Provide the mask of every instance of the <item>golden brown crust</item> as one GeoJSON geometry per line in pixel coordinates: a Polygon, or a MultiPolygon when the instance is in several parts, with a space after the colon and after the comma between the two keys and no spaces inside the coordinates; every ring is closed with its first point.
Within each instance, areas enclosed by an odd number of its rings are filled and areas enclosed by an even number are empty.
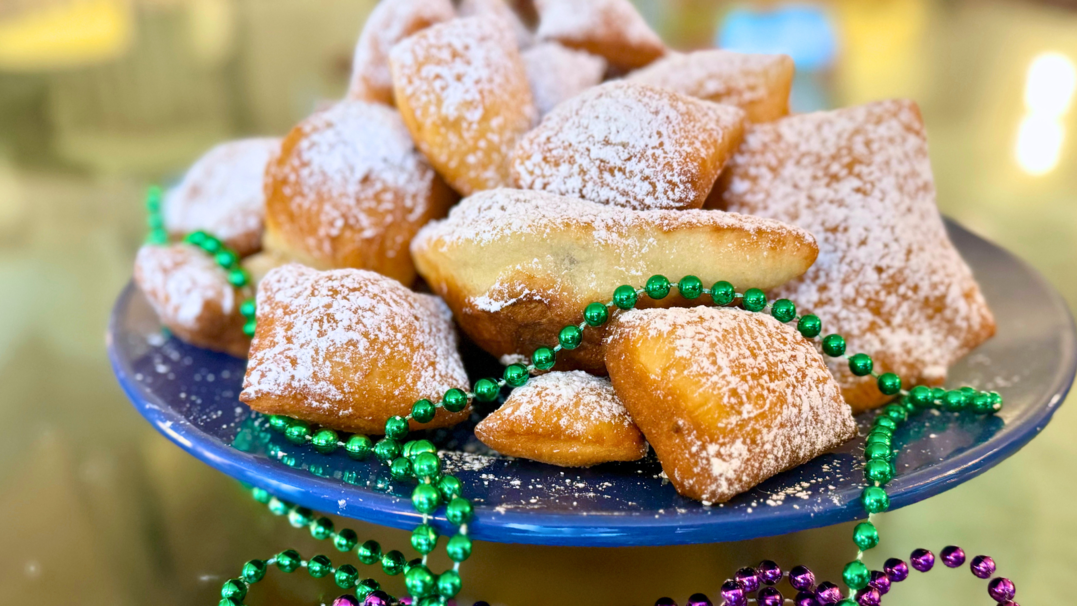
{"type": "MultiPolygon", "coordinates": [[[[261,413],[282,414],[340,430],[377,434],[383,433],[385,421],[392,415],[406,416],[417,399],[426,398],[437,403],[448,388],[468,388],[449,311],[436,297],[414,293],[393,280],[365,270],[344,269],[321,272],[294,264],[272,270],[259,285],[256,333],[240,399],[261,413]]],[[[469,408],[454,414],[440,408],[434,420],[424,425],[412,422],[415,429],[451,426],[467,418],[469,408]]]]}
{"type": "Polygon", "coordinates": [[[497,18],[487,16],[458,19],[431,27],[411,37],[394,47],[390,60],[396,101],[405,122],[419,148],[452,187],[463,194],[506,185],[510,182],[509,159],[517,140],[534,124],[535,112],[524,66],[514,39],[497,18]]]}
{"type": "MultiPolygon", "coordinates": [[[[434,291],[446,300],[463,330],[479,345],[495,356],[517,353],[529,355],[538,347],[556,345],[558,332],[567,324],[580,324],[584,307],[594,301],[608,301],[616,287],[627,283],[641,288],[651,275],[662,274],[675,281],[686,275],[697,275],[707,286],[724,279],[739,287],[771,288],[804,273],[816,257],[816,247],[809,233],[780,223],[733,214],[699,210],[632,211],[541,192],[504,189],[478,193],[457,205],[446,220],[430,224],[413,240],[412,251],[418,270],[434,291]]],[[[602,373],[604,326],[584,331],[584,342],[578,349],[560,353],[562,368],[579,368],[602,373]]],[[[673,295],[659,302],[661,306],[683,305],[689,302],[673,295]]],[[[641,307],[653,304],[645,297],[640,298],[641,307]]],[[[711,302],[703,296],[696,303],[711,302]]]]}
{"type": "Polygon", "coordinates": [[[539,15],[537,37],[541,40],[552,40],[568,47],[586,51],[606,58],[610,64],[623,69],[632,69],[644,66],[664,55],[666,51],[665,45],[628,0],[536,0],[535,5],[539,15]]]}
{"type": "Polygon", "coordinates": [[[501,407],[476,426],[475,434],[481,442],[503,454],[565,467],[587,467],[612,461],[635,461],[646,455],[648,448],[641,433],[635,426],[607,380],[579,371],[567,372],[554,372],[532,378],[525,386],[515,389],[501,407]]]}
{"type": "Polygon", "coordinates": [[[431,219],[443,216],[456,198],[414,147],[397,111],[384,105],[363,102],[342,102],[303,121],[284,139],[279,157],[267,168],[267,228],[264,242],[266,249],[280,256],[320,269],[348,267],[368,269],[407,283],[414,279],[414,269],[407,251],[408,244],[420,227],[431,219]]]}
{"type": "Polygon", "coordinates": [[[227,353],[240,358],[246,357],[251,342],[243,332],[244,319],[238,310],[244,294],[236,291],[228,281],[225,273],[207,253],[187,244],[174,244],[166,246],[145,245],[139,250],[134,266],[134,280],[156,312],[162,323],[178,338],[193,345],[227,353]]]}
{"type": "Polygon", "coordinates": [[[722,503],[774,475],[797,466],[857,435],[856,425],[836,383],[810,341],[768,315],[731,308],[694,308],[689,309],[637,310],[618,317],[605,353],[612,386],[655,451],[665,473],[681,495],[711,503],[722,503]]]}

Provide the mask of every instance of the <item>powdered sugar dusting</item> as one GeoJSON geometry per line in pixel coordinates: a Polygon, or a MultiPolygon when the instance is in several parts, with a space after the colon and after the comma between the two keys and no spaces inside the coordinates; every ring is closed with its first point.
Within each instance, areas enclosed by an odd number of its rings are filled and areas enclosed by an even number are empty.
{"type": "Polygon", "coordinates": [[[208,316],[231,315],[235,309],[235,291],[224,272],[208,254],[194,247],[186,244],[175,244],[167,247],[146,245],[139,250],[135,263],[136,281],[157,314],[166,324],[193,332],[200,332],[208,316]]]}
{"type": "Polygon", "coordinates": [[[545,42],[523,51],[522,55],[536,108],[540,116],[544,116],[558,104],[601,82],[608,64],[602,57],[582,51],[570,49],[553,42],[545,42]]]}
{"type": "Polygon", "coordinates": [[[536,415],[540,415],[543,421],[554,420],[561,435],[567,438],[587,438],[596,424],[614,424],[626,427],[632,426],[632,421],[623,405],[617,397],[608,379],[597,377],[582,371],[552,372],[532,378],[527,384],[514,390],[500,409],[495,414],[497,423],[506,423],[515,426],[526,426],[536,421],[536,415]]]}
{"type": "MultiPolygon", "coordinates": [[[[756,214],[794,223],[811,231],[819,241],[820,253],[816,263],[803,277],[779,289],[774,295],[792,299],[802,310],[820,316],[826,332],[837,332],[847,337],[850,353],[864,352],[875,358],[877,370],[899,373],[908,383],[940,379],[946,368],[994,332],[994,320],[970,271],[950,242],[935,205],[935,192],[923,126],[916,105],[908,101],[887,101],[857,107],[791,117],[751,128],[723,178],[721,197],[729,210],[756,214]]],[[[869,377],[855,378],[841,359],[829,362],[851,404],[862,407],[879,399],[869,377]],[[858,385],[870,395],[854,395],[858,385]]]]}
{"type": "Polygon", "coordinates": [[[519,48],[527,48],[533,43],[534,34],[523,22],[513,9],[509,6],[505,0],[461,0],[458,7],[458,12],[461,17],[481,16],[485,15],[495,17],[502,21],[506,27],[514,33],[519,48]]]}
{"type": "Polygon", "coordinates": [[[577,196],[591,201],[631,208],[674,209],[700,206],[712,186],[725,158],[716,158],[721,150],[731,148],[740,137],[744,113],[737,108],[709,103],[651,86],[615,81],[591,89],[559,105],[544,118],[541,124],[522,139],[514,154],[513,175],[519,187],[577,196]]]}
{"type": "Polygon", "coordinates": [[[624,62],[634,67],[645,64],[664,52],[664,44],[628,0],[536,0],[535,5],[540,15],[540,22],[536,33],[539,40],[554,40],[574,46],[603,46],[611,49],[611,54],[628,53],[626,57],[607,57],[616,62],[624,62]]]}

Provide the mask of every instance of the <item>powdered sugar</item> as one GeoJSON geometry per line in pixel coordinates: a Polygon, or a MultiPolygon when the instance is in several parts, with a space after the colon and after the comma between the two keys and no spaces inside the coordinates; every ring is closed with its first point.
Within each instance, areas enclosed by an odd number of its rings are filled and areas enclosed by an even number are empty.
{"type": "Polygon", "coordinates": [[[586,48],[592,52],[605,55],[613,63],[631,67],[644,65],[664,53],[664,44],[628,0],[536,0],[535,5],[540,15],[540,22],[536,33],[539,40],[554,40],[570,46],[586,48]]]}
{"type": "Polygon", "coordinates": [[[512,8],[511,9],[505,0],[461,0],[458,7],[458,12],[461,17],[481,16],[486,15],[495,17],[502,21],[505,27],[511,30],[514,34],[519,48],[527,48],[533,43],[534,35],[512,8]]]}
{"type": "Polygon", "coordinates": [[[497,413],[497,422],[523,426],[535,422],[536,414],[541,415],[543,420],[555,420],[561,436],[568,438],[587,438],[596,424],[613,424],[629,427],[632,423],[627,411],[616,395],[608,379],[597,377],[582,371],[552,372],[532,378],[527,384],[514,390],[497,413]],[[562,411],[555,415],[550,411],[562,411]]]}
{"type": "Polygon", "coordinates": [[[217,316],[229,316],[235,309],[235,291],[224,272],[208,254],[188,244],[176,244],[167,247],[146,245],[139,250],[135,263],[136,281],[159,317],[168,325],[194,332],[200,331],[206,322],[214,323],[217,316]]]}
{"type": "Polygon", "coordinates": [[[588,200],[630,208],[674,209],[700,206],[711,188],[725,158],[720,156],[722,150],[731,150],[741,135],[743,112],[737,108],[709,103],[650,86],[616,81],[593,88],[561,104],[548,114],[537,128],[526,135],[517,146],[513,161],[513,177],[519,187],[577,196],[588,200]]]}
{"type": "Polygon", "coordinates": [[[540,116],[544,116],[558,104],[601,82],[608,65],[603,58],[586,52],[570,49],[553,42],[545,42],[523,51],[522,55],[535,105],[540,116]]]}

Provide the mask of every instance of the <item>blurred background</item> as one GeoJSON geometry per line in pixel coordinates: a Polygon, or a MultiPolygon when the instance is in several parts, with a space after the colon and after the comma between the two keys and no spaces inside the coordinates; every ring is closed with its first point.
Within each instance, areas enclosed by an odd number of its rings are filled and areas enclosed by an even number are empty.
{"type": "MultiPolygon", "coordinates": [[[[354,43],[372,0],[0,0],[0,604],[216,604],[221,580],[236,575],[244,561],[291,546],[314,554],[313,540],[271,516],[232,481],[189,457],[140,419],[115,383],[105,356],[103,335],[111,304],[131,274],[133,257],[145,234],[142,195],[148,183],[170,181],[213,143],[250,134],[281,135],[320,103],[344,94],[354,43]]],[[[1077,302],[1077,114],[1073,101],[1077,77],[1077,2],[1021,2],[1014,0],[857,0],[795,3],[640,0],[639,9],[672,46],[686,49],[720,44],[731,49],[791,53],[798,65],[793,109],[806,111],[896,96],[918,100],[927,124],[942,211],[1021,256],[1049,277],[1073,307],[1077,302]]],[[[957,543],[973,553],[993,554],[1025,604],[1067,604],[1077,553],[1074,474],[1077,464],[1077,407],[1064,405],[1041,437],[991,472],[933,499],[881,518],[888,553],[906,554],[915,546],[957,543]]],[[[836,578],[849,553],[850,525],[746,543],[614,550],[522,547],[481,543],[465,566],[465,599],[517,606],[560,603],[648,606],[662,595],[716,594],[719,583],[737,567],[768,557],[784,563],[807,562],[827,578],[836,578]]],[[[888,594],[889,605],[988,603],[982,583],[968,574],[936,574],[888,594]]],[[[335,597],[325,583],[271,573],[248,604],[321,604],[335,597]]],[[[361,534],[403,545],[407,533],[355,524],[361,534]]]]}

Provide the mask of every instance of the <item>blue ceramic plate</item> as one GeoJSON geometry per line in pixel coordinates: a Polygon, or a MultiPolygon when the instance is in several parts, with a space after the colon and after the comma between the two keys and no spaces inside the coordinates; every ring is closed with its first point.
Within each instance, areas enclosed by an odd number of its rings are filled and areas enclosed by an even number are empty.
{"type": "MultiPolygon", "coordinates": [[[[707,507],[678,495],[660,474],[660,466],[652,456],[639,463],[605,465],[583,470],[565,469],[495,455],[476,442],[469,423],[450,431],[432,432],[428,437],[447,449],[446,467],[462,481],[464,494],[476,502],[476,518],[469,528],[474,538],[489,541],[561,545],[612,546],[682,544],[742,540],[834,524],[864,516],[857,499],[862,488],[862,438],[770,480],[724,505],[707,507]]],[[[266,421],[237,400],[244,372],[244,361],[193,347],[163,335],[157,319],[137,290],[129,285],[116,304],[109,328],[108,349],[117,378],[139,412],[163,434],[194,456],[229,475],[311,509],[398,528],[412,528],[420,521],[409,501],[410,485],[392,483],[385,468],[374,461],[354,462],[341,452],[326,456],[293,445],[268,430],[266,421]]],[[[898,477],[888,486],[893,508],[903,507],[939,493],[980,474],[1018,450],[1043,429],[1071,386],[1077,366],[1075,325],[1062,299],[1034,270],[1001,249],[951,223],[952,238],[977,275],[998,321],[998,335],[952,369],[950,383],[1000,391],[1007,405],[996,417],[929,412],[910,420],[895,437],[901,453],[896,463],[898,477]]],[[[492,363],[483,353],[466,352],[473,368],[492,363]]],[[[859,418],[863,436],[870,417],[859,418]]]]}

